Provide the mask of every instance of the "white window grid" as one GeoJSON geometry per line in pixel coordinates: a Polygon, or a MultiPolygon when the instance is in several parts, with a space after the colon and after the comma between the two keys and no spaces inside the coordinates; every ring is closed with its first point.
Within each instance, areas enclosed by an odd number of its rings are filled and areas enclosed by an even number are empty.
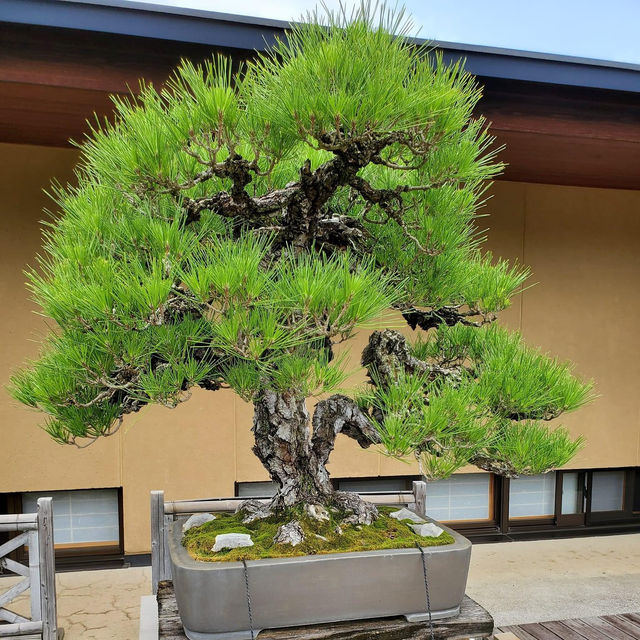
{"type": "Polygon", "coordinates": [[[53,500],[54,524],[54,540],[56,545],[76,545],[100,543],[104,544],[113,543],[118,544],[120,535],[119,526],[118,489],[95,489],[91,490],[78,490],[22,493],[23,513],[35,512],[38,497],[51,496],[53,500]]]}
{"type": "Polygon", "coordinates": [[[543,517],[555,515],[555,497],[556,473],[549,473],[522,477],[510,479],[509,518],[543,517]]]}
{"type": "Polygon", "coordinates": [[[475,473],[468,474],[456,474],[447,479],[428,482],[426,492],[426,507],[427,515],[437,520],[451,522],[467,520],[472,521],[479,521],[491,519],[491,474],[475,473]]]}

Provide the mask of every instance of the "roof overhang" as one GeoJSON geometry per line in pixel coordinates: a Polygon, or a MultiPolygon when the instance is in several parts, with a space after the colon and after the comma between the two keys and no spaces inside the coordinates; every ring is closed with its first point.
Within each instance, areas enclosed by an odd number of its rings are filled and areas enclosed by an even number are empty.
{"type": "MultiPolygon", "coordinates": [[[[4,22],[70,29],[202,44],[229,49],[263,50],[284,34],[290,22],[122,0],[3,0],[0,10],[0,20],[4,22]]],[[[624,91],[640,92],[640,65],[479,46],[474,46],[443,42],[432,42],[448,59],[466,58],[466,68],[473,74],[485,77],[624,91]]]]}
{"type": "MultiPolygon", "coordinates": [[[[93,112],[106,117],[112,112],[109,95],[135,89],[141,76],[159,86],[182,57],[199,61],[222,49],[238,62],[283,36],[288,23],[122,1],[84,0],[0,0],[0,141],[65,146],[69,138],[80,139],[93,112]]],[[[635,189],[640,188],[640,68],[595,61],[443,43],[436,44],[448,60],[466,59],[466,68],[478,76],[485,92],[478,109],[490,122],[498,143],[507,145],[501,156],[509,165],[502,179],[558,184],[635,189]]]]}

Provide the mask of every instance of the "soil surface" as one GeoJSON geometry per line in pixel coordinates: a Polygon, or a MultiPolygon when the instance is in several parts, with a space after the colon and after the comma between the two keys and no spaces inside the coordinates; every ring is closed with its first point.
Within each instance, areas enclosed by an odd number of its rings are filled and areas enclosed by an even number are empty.
{"type": "Polygon", "coordinates": [[[243,525],[243,514],[218,514],[215,520],[188,530],[183,538],[183,544],[194,559],[208,562],[250,560],[258,559],[388,549],[437,546],[452,544],[455,540],[446,530],[437,538],[419,536],[410,528],[411,520],[399,521],[388,515],[398,509],[396,507],[379,508],[380,516],[372,525],[341,525],[344,514],[332,512],[329,520],[319,521],[311,518],[298,509],[243,525]],[[250,535],[255,546],[215,552],[211,551],[217,535],[226,533],[242,533],[250,535]],[[280,526],[294,520],[299,523],[304,533],[304,541],[297,545],[277,544],[273,541],[280,526]]]}

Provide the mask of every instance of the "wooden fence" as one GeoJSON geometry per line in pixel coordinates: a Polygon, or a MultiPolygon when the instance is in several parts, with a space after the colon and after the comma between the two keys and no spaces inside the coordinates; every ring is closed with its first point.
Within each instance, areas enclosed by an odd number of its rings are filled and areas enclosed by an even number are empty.
{"type": "Polygon", "coordinates": [[[37,500],[37,514],[0,515],[0,532],[21,532],[0,547],[0,567],[25,578],[0,595],[0,621],[5,621],[0,626],[0,637],[16,637],[38,635],[44,640],[54,640],[58,637],[56,603],[55,570],[53,539],[53,517],[52,498],[44,497],[37,500]],[[28,589],[30,590],[31,619],[27,618],[11,611],[4,606],[28,589]],[[22,545],[28,545],[28,567],[5,556],[22,545]]]}
{"type": "MultiPolygon", "coordinates": [[[[152,566],[152,583],[153,593],[157,594],[158,582],[171,579],[171,567],[168,548],[168,532],[170,524],[177,516],[198,513],[233,512],[246,498],[208,499],[192,501],[174,501],[164,502],[164,491],[151,491],[151,544],[152,566]]],[[[413,491],[374,493],[360,493],[361,497],[377,505],[413,505],[419,515],[424,516],[426,511],[426,483],[422,481],[413,481],[413,491]]],[[[258,498],[263,502],[268,503],[271,498],[258,498]]]]}

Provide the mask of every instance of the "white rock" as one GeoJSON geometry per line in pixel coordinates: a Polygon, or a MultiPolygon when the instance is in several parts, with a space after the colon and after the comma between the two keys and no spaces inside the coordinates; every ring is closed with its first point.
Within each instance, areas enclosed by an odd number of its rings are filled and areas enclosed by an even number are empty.
{"type": "Polygon", "coordinates": [[[226,549],[232,549],[244,547],[252,547],[254,544],[249,534],[237,533],[218,534],[215,539],[215,543],[211,550],[211,551],[216,552],[226,549]]]}
{"type": "Polygon", "coordinates": [[[312,518],[319,521],[329,521],[330,517],[328,511],[323,506],[314,504],[305,505],[305,510],[308,515],[312,518]]]}
{"type": "Polygon", "coordinates": [[[389,513],[390,517],[392,517],[400,521],[405,520],[411,520],[412,522],[420,524],[425,523],[424,519],[414,512],[406,508],[402,508],[401,510],[395,512],[389,513]]]}
{"type": "Polygon", "coordinates": [[[207,513],[192,514],[182,525],[182,534],[186,533],[189,529],[206,523],[216,519],[214,515],[207,513]]]}
{"type": "Polygon", "coordinates": [[[314,535],[316,538],[326,542],[329,540],[327,538],[323,536],[318,534],[314,534],[314,535]]]}
{"type": "Polygon", "coordinates": [[[410,525],[411,529],[418,535],[424,537],[438,537],[442,534],[444,530],[433,523],[426,523],[420,524],[410,525]]]}
{"type": "Polygon", "coordinates": [[[292,521],[287,524],[280,526],[273,540],[274,544],[289,544],[294,547],[301,543],[304,539],[304,533],[298,521],[292,521]]]}

